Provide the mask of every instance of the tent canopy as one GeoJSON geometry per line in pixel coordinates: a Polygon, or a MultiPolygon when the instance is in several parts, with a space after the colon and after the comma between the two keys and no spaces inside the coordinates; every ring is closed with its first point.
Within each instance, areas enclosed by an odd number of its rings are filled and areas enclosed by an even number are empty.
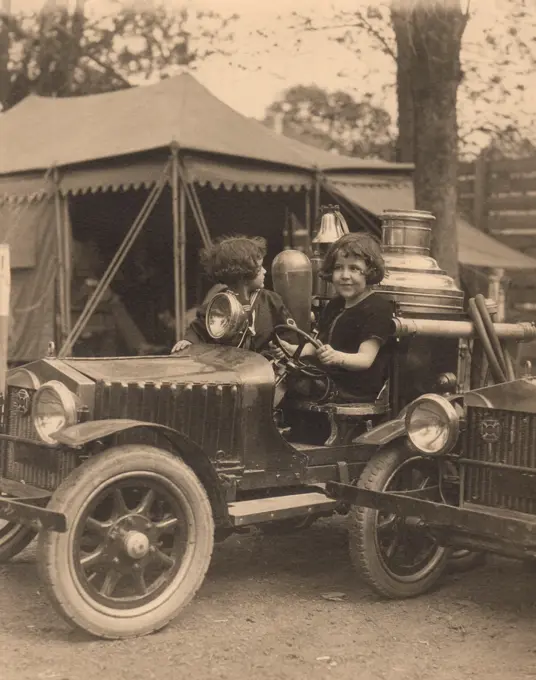
{"type": "MultiPolygon", "coordinates": [[[[52,166],[60,169],[60,189],[63,194],[153,185],[158,179],[172,143],[176,143],[181,153],[189,180],[216,187],[300,189],[311,186],[318,171],[327,190],[375,216],[389,208],[412,209],[414,205],[412,165],[351,158],[329,153],[275,133],[257,121],[242,115],[223,103],[187,72],[155,84],[102,94],[67,98],[28,97],[0,117],[0,194],[41,197],[47,190],[45,174],[52,166]]],[[[536,261],[510,248],[476,229],[460,217],[458,221],[459,259],[462,264],[513,269],[535,268],[536,261]]]]}
{"type": "Polygon", "coordinates": [[[168,147],[173,141],[183,150],[227,156],[309,170],[315,167],[354,169],[399,167],[393,164],[336,156],[275,134],[259,122],[242,115],[223,103],[187,72],[155,84],[102,94],[63,98],[51,98],[31,95],[0,117],[0,175],[40,170],[120,157],[168,147]]]}

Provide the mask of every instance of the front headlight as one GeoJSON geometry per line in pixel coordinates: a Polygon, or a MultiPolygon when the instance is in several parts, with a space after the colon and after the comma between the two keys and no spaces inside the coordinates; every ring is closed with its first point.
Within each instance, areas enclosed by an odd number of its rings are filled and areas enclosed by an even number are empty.
{"type": "Polygon", "coordinates": [[[408,407],[405,420],[408,438],[412,444],[419,452],[429,455],[439,455],[447,452],[452,449],[458,438],[460,427],[459,416],[454,406],[442,396],[434,394],[428,394],[420,397],[408,407]]]}
{"type": "Polygon", "coordinates": [[[44,442],[51,444],[57,443],[51,436],[66,426],[77,424],[77,402],[76,397],[65,385],[58,381],[52,380],[42,385],[35,394],[33,399],[32,410],[34,425],[38,434],[44,442]]]}
{"type": "Polygon", "coordinates": [[[207,309],[206,316],[206,325],[207,331],[211,338],[221,341],[229,340],[242,330],[247,320],[247,316],[243,307],[236,297],[233,293],[223,292],[214,296],[207,309]]]}

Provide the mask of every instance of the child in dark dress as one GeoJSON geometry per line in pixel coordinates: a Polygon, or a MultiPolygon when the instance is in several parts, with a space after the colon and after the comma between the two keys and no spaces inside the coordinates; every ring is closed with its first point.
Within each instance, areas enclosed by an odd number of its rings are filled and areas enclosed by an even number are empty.
{"type": "MultiPolygon", "coordinates": [[[[386,343],[391,331],[391,323],[393,312],[391,303],[380,294],[372,290],[371,286],[380,282],[385,274],[385,267],[378,242],[366,233],[351,233],[343,236],[330,247],[324,259],[322,273],[325,278],[332,281],[336,295],[327,305],[321,314],[318,339],[323,344],[318,350],[311,344],[305,344],[301,356],[315,357],[318,362],[329,370],[336,388],[336,400],[346,402],[363,402],[374,401],[386,381],[388,356],[386,343]]],[[[298,346],[285,342],[286,351],[293,353],[298,346]]]]}
{"type": "MultiPolygon", "coordinates": [[[[267,348],[275,325],[286,323],[291,316],[279,295],[272,291],[264,289],[264,280],[266,272],[263,266],[263,261],[266,254],[266,240],[261,237],[250,237],[238,235],[224,238],[201,252],[201,262],[208,276],[216,282],[224,284],[223,290],[233,293],[248,312],[251,332],[247,339],[247,348],[259,352],[267,348]]],[[[196,317],[187,328],[184,339],[178,341],[172,349],[172,353],[179,352],[192,344],[205,343],[215,343],[207,332],[205,320],[207,303],[198,309],[196,317]]]]}

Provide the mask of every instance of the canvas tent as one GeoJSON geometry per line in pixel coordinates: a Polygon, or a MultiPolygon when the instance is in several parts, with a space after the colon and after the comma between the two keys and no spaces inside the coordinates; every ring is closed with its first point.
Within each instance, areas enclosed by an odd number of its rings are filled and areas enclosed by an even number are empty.
{"type": "Polygon", "coordinates": [[[169,255],[170,269],[160,271],[160,278],[174,280],[176,332],[181,334],[190,291],[187,274],[194,266],[196,249],[224,227],[274,237],[273,247],[280,247],[284,209],[295,213],[309,230],[321,200],[339,198],[358,228],[378,229],[377,214],[385,208],[413,208],[412,166],[340,157],[274,134],[264,126],[230,109],[187,73],[149,86],[76,98],[55,99],[30,96],[0,117],[0,240],[7,240],[13,248],[11,360],[28,360],[42,354],[54,332],[56,309],[60,329],[59,340],[66,348],[83,329],[77,319],[72,329],[70,292],[73,240],[84,230],[110,242],[115,250],[90,302],[79,317],[86,320],[145,227],[161,246],[159,256],[169,255]]]}

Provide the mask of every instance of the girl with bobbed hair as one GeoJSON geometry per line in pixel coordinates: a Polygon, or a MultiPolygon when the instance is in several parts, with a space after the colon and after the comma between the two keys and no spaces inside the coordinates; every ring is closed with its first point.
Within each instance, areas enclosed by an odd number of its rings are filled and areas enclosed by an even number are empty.
{"type": "MultiPolygon", "coordinates": [[[[291,316],[278,293],[263,288],[266,271],[263,264],[267,248],[265,239],[261,237],[252,237],[241,235],[234,235],[224,237],[200,252],[200,261],[207,275],[216,284],[213,288],[214,293],[228,291],[234,294],[248,313],[249,318],[248,325],[251,333],[247,335],[245,347],[254,351],[261,351],[268,348],[274,326],[286,323],[291,316]]],[[[172,353],[180,352],[193,344],[214,342],[206,330],[206,310],[212,298],[208,295],[203,305],[198,308],[195,319],[190,323],[183,338],[174,345],[172,353]]],[[[296,337],[293,333],[288,337],[296,337]]]]}
{"type": "MultiPolygon", "coordinates": [[[[336,295],[327,305],[320,316],[318,327],[318,338],[323,344],[318,350],[311,344],[305,345],[301,355],[313,357],[328,369],[333,378],[336,390],[335,400],[345,402],[363,402],[374,401],[385,383],[387,376],[388,353],[385,345],[390,335],[393,312],[392,303],[371,288],[385,277],[385,265],[378,242],[367,233],[348,233],[331,245],[323,261],[322,276],[332,282],[336,295]]],[[[297,346],[285,342],[286,350],[294,352],[297,346]]]]}
{"type": "Polygon", "coordinates": [[[346,234],[336,241],[329,249],[324,259],[322,269],[323,277],[331,282],[333,273],[339,254],[346,258],[351,257],[363,260],[366,265],[366,273],[365,277],[367,286],[371,286],[380,283],[383,279],[385,275],[385,264],[378,241],[366,233],[362,232],[346,234]]]}

